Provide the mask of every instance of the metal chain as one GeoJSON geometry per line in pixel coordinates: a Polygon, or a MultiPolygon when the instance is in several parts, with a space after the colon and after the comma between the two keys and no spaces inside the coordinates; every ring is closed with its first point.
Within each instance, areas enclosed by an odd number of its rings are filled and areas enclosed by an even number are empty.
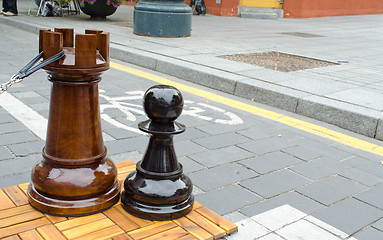
{"type": "Polygon", "coordinates": [[[13,85],[22,81],[22,80],[30,75],[36,71],[60,59],[64,57],[65,55],[64,50],[62,50],[62,51],[55,55],[43,61],[42,61],[35,66],[35,64],[40,61],[39,60],[43,58],[43,52],[41,52],[24,67],[16,74],[13,75],[9,81],[0,85],[0,94],[4,93],[7,89],[13,85]]]}
{"type": "Polygon", "coordinates": [[[0,89],[0,94],[4,93],[7,89],[13,85],[22,81],[23,79],[16,76],[18,75],[14,74],[10,79],[8,82],[1,84],[0,89]]]}

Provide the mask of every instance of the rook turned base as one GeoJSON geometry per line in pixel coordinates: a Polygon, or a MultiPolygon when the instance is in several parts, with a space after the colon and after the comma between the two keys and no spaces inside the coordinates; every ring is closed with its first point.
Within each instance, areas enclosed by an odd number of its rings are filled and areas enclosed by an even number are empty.
{"type": "MultiPolygon", "coordinates": [[[[110,159],[106,157],[106,147],[104,153],[98,156],[98,158],[83,159],[83,164],[79,165],[73,165],[74,163],[68,160],[56,159],[48,155],[43,148],[43,154],[44,160],[38,161],[32,170],[32,180],[28,187],[27,192],[28,201],[36,209],[42,212],[52,215],[70,217],[87,215],[99,212],[109,208],[119,201],[121,185],[117,178],[117,167],[110,159]],[[60,164],[56,163],[55,160],[60,160],[60,164]]],[[[75,163],[80,164],[80,160],[75,163]]]]}
{"type": "Polygon", "coordinates": [[[38,191],[32,183],[30,183],[27,190],[28,200],[32,207],[39,211],[50,215],[59,216],[72,217],[89,215],[103,211],[111,207],[119,201],[120,191],[120,186],[118,180],[108,192],[104,193],[99,196],[95,196],[83,199],[60,199],[53,196],[48,196],[43,194],[38,191]]]}

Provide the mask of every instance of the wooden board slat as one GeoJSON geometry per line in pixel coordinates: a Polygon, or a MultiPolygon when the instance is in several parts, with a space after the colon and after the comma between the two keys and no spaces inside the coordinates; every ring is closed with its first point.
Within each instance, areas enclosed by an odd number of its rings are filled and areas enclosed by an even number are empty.
{"type": "Polygon", "coordinates": [[[187,218],[183,217],[172,221],[181,227],[194,236],[198,239],[202,240],[210,240],[214,239],[212,234],[208,232],[187,218]]]}
{"type": "Polygon", "coordinates": [[[44,215],[39,212],[35,211],[32,211],[24,213],[17,215],[16,215],[6,218],[0,219],[0,228],[3,228],[21,223],[26,222],[40,218],[44,217],[42,216],[44,215]]]}
{"type": "Polygon", "coordinates": [[[11,186],[3,189],[4,191],[8,196],[15,204],[17,206],[25,205],[28,204],[28,200],[26,194],[17,186],[11,186]]]}
{"type": "Polygon", "coordinates": [[[114,236],[124,233],[124,232],[122,229],[115,225],[96,231],[90,233],[77,238],[72,239],[75,240],[96,240],[101,239],[110,238],[114,236]]]}
{"type": "MultiPolygon", "coordinates": [[[[123,185],[123,183],[127,176],[131,171],[135,170],[136,165],[137,164],[132,161],[123,161],[125,162],[120,162],[116,163],[116,165],[118,169],[118,174],[117,178],[121,183],[123,185]]],[[[122,187],[123,190],[123,186],[122,187]]]]}
{"type": "Polygon", "coordinates": [[[120,182],[122,184],[122,188],[120,189],[123,189],[123,183],[128,175],[130,173],[120,173],[122,174],[118,174],[117,178],[120,182]]]}
{"type": "Polygon", "coordinates": [[[19,236],[17,235],[12,235],[14,236],[5,237],[7,238],[2,238],[2,240],[20,240],[19,236]]]}
{"type": "Polygon", "coordinates": [[[135,165],[131,165],[129,166],[125,166],[118,169],[118,173],[120,174],[129,173],[133,171],[133,169],[134,171],[136,167],[135,165]]]}
{"type": "Polygon", "coordinates": [[[36,211],[29,205],[24,205],[24,206],[9,208],[11,209],[7,209],[0,211],[0,219],[2,219],[17,215],[33,211],[36,211]]]}
{"type": "Polygon", "coordinates": [[[0,189],[0,210],[12,208],[16,206],[12,201],[3,191],[3,190],[0,189]]]}
{"type": "Polygon", "coordinates": [[[25,222],[7,227],[3,228],[0,228],[0,238],[9,236],[14,235],[18,233],[23,232],[37,228],[44,225],[50,224],[50,222],[48,219],[44,218],[41,218],[26,222],[25,222]]]}
{"type": "Polygon", "coordinates": [[[115,165],[117,166],[118,170],[123,167],[130,166],[134,165],[134,167],[136,163],[130,160],[125,160],[127,161],[116,162],[115,165]]]}
{"type": "Polygon", "coordinates": [[[119,210],[115,207],[113,207],[102,213],[105,215],[126,232],[128,232],[139,228],[139,226],[129,219],[128,214],[124,211],[119,210]]]}
{"type": "Polygon", "coordinates": [[[53,223],[57,223],[69,220],[65,217],[53,216],[51,215],[45,214],[43,215],[53,223]]]}
{"type": "Polygon", "coordinates": [[[219,238],[224,236],[226,235],[226,231],[223,229],[212,223],[212,222],[205,218],[201,215],[193,210],[187,215],[186,216],[187,218],[195,223],[210,233],[216,237],[214,238],[219,238]]]}
{"type": "Polygon", "coordinates": [[[47,225],[37,228],[37,232],[46,240],[66,240],[66,239],[62,234],[54,225],[50,224],[51,225],[47,225]]]}
{"type": "Polygon", "coordinates": [[[192,235],[188,234],[188,235],[183,236],[177,239],[180,240],[198,240],[198,238],[197,238],[192,235]]]}
{"type": "Polygon", "coordinates": [[[21,239],[24,240],[44,240],[37,231],[33,229],[34,230],[31,230],[21,233],[18,234],[21,239]]]}
{"type": "Polygon", "coordinates": [[[62,231],[63,235],[69,239],[72,239],[77,238],[81,236],[84,236],[96,231],[113,226],[114,224],[110,219],[106,218],[103,219],[85,224],[68,229],[69,230],[62,231]]]}
{"type": "Polygon", "coordinates": [[[148,220],[139,218],[132,215],[126,212],[123,208],[121,204],[119,205],[117,205],[113,208],[115,208],[119,211],[124,213],[127,217],[137,225],[140,227],[144,227],[153,224],[153,221],[148,220]]]}
{"type": "Polygon", "coordinates": [[[168,221],[165,221],[161,222],[157,222],[148,226],[129,232],[127,234],[135,240],[146,238],[153,235],[167,230],[173,228],[177,226],[174,222],[168,221]]]}
{"type": "Polygon", "coordinates": [[[107,218],[101,213],[99,213],[97,214],[91,215],[82,217],[72,218],[69,220],[62,222],[56,223],[55,225],[60,231],[64,231],[77,226],[86,224],[100,220],[107,218]]]}
{"type": "Polygon", "coordinates": [[[216,225],[222,228],[226,231],[227,234],[229,234],[238,230],[238,227],[234,224],[228,220],[222,217],[216,213],[206,207],[202,207],[195,210],[197,212],[214,223],[216,225]]]}
{"type": "Polygon", "coordinates": [[[132,238],[125,233],[118,235],[111,238],[113,240],[133,240],[132,238]]]}
{"type": "Polygon", "coordinates": [[[30,183],[24,183],[19,185],[18,185],[21,190],[26,194],[27,194],[27,189],[30,183]]]}
{"type": "Polygon", "coordinates": [[[176,227],[160,233],[154,235],[147,238],[144,238],[144,240],[160,240],[164,239],[169,240],[175,240],[180,238],[188,234],[185,230],[179,227],[176,227]]]}

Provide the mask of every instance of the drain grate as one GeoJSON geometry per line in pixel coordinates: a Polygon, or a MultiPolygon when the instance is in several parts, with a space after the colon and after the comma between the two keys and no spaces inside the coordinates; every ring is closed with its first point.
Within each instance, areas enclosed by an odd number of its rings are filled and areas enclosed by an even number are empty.
{"type": "Polygon", "coordinates": [[[289,72],[307,69],[309,69],[330,66],[339,64],[331,62],[293,55],[277,52],[271,51],[273,52],[256,53],[246,54],[242,54],[219,56],[222,58],[230,60],[254,65],[283,72],[289,72]]]}
{"type": "Polygon", "coordinates": [[[300,37],[305,38],[311,38],[324,37],[323,35],[319,35],[306,33],[300,32],[284,32],[279,34],[282,34],[287,35],[300,37]]]}

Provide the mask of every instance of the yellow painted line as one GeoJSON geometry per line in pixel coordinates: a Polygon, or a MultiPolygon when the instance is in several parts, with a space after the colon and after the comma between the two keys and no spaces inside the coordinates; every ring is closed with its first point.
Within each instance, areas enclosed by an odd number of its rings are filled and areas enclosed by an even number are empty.
{"type": "Polygon", "coordinates": [[[275,0],[240,0],[240,6],[251,7],[268,8],[282,8],[282,4],[279,1],[275,0]]]}
{"type": "Polygon", "coordinates": [[[112,68],[132,74],[158,83],[175,87],[181,91],[187,92],[197,96],[244,111],[271,120],[314,134],[354,148],[366,151],[378,155],[383,156],[383,147],[357,138],[331,130],[326,128],[281,114],[250,105],[215,94],[179,83],[142,71],[112,62],[109,64],[112,68]]]}

